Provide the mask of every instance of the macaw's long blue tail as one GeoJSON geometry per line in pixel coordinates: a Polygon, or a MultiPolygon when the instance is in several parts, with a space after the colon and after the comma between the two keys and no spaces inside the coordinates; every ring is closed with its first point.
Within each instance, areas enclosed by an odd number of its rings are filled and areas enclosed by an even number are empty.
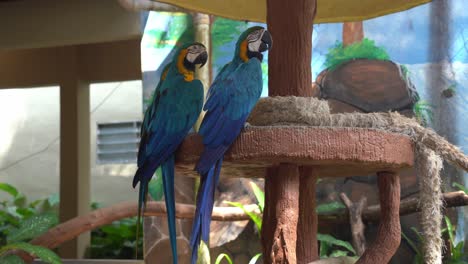
{"type": "Polygon", "coordinates": [[[218,183],[222,164],[222,158],[216,162],[214,166],[205,173],[201,175],[200,184],[197,195],[197,203],[195,215],[194,217],[192,231],[190,244],[192,249],[192,253],[191,264],[196,264],[198,255],[198,249],[200,244],[200,240],[202,240],[208,245],[210,230],[211,217],[214,204],[214,200],[215,190],[218,183]]]}
{"type": "Polygon", "coordinates": [[[135,187],[139,180],[140,184],[139,189],[138,208],[137,225],[136,236],[135,253],[136,255],[135,257],[137,260],[138,256],[138,242],[140,237],[141,219],[145,209],[146,205],[146,199],[148,191],[148,185],[150,178],[146,177],[142,177],[143,175],[143,169],[139,168],[136,173],[134,179],[134,186],[132,187],[135,187]],[[135,183],[135,179],[139,179],[136,181],[135,183]]]}
{"type": "Polygon", "coordinates": [[[173,260],[173,264],[177,264],[178,262],[177,248],[176,227],[175,206],[174,183],[174,155],[171,155],[167,161],[162,164],[163,186],[165,198],[166,207],[167,211],[167,216],[170,238],[173,260]]]}

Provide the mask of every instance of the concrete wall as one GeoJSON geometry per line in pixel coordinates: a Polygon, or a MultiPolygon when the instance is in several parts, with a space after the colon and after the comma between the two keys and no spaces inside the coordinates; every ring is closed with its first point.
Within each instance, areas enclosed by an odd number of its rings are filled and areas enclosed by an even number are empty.
{"type": "MultiPolygon", "coordinates": [[[[51,194],[59,192],[59,158],[60,144],[59,87],[42,87],[27,89],[0,89],[0,182],[6,182],[15,186],[29,198],[34,199],[44,198],[51,194]]],[[[131,82],[92,84],[90,93],[91,101],[90,111],[91,115],[91,170],[92,177],[91,186],[92,200],[107,205],[121,201],[131,200],[136,201],[138,193],[131,186],[131,181],[136,168],[136,164],[124,164],[102,165],[96,163],[96,135],[97,123],[108,122],[133,121],[142,120],[142,94],[141,81],[129,81],[131,82]]],[[[6,194],[0,193],[0,199],[4,198],[6,194]]]]}

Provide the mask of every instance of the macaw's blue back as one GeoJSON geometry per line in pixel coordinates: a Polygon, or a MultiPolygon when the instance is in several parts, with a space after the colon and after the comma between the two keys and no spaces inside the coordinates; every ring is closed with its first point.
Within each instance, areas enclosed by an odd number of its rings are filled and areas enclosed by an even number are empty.
{"type": "Polygon", "coordinates": [[[178,263],[177,257],[175,217],[174,174],[174,153],[196,121],[202,109],[204,92],[202,83],[194,78],[195,64],[206,64],[207,54],[204,46],[199,43],[186,44],[178,50],[169,66],[164,71],[160,82],[156,90],[151,104],[146,112],[142,126],[138,157],[138,169],[133,180],[133,188],[139,183],[138,220],[137,234],[139,230],[140,219],[145,207],[149,182],[158,167],[162,167],[163,184],[173,259],[173,263],[178,263]]]}
{"type": "Polygon", "coordinates": [[[254,27],[248,29],[239,37],[233,59],[230,63],[226,64],[217,76],[209,90],[207,101],[204,107],[206,113],[201,125],[199,132],[203,139],[204,149],[195,168],[200,175],[201,179],[197,195],[197,206],[193,223],[191,240],[192,254],[191,264],[196,264],[200,239],[208,245],[212,210],[213,210],[215,190],[219,179],[224,154],[240,133],[250,113],[260,97],[262,90],[262,78],[261,61],[263,57],[262,52],[266,51],[271,45],[271,37],[268,31],[261,27],[254,27]]]}

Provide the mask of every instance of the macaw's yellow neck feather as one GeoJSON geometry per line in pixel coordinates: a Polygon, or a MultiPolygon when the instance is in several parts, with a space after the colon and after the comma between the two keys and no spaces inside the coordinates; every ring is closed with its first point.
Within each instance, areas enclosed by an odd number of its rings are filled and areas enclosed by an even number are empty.
{"type": "Polygon", "coordinates": [[[249,59],[247,55],[248,44],[247,40],[245,40],[241,42],[239,52],[239,57],[243,60],[241,61],[247,62],[249,59]]]}
{"type": "Polygon", "coordinates": [[[185,67],[184,62],[187,52],[188,52],[187,49],[182,49],[177,59],[177,68],[179,72],[180,73],[185,76],[184,77],[185,81],[189,82],[193,81],[194,77],[194,72],[190,70],[189,70],[185,67]]]}
{"type": "Polygon", "coordinates": [[[169,71],[169,68],[171,67],[166,67],[166,68],[163,72],[161,76],[161,80],[163,80],[163,82],[166,78],[169,71]]]}

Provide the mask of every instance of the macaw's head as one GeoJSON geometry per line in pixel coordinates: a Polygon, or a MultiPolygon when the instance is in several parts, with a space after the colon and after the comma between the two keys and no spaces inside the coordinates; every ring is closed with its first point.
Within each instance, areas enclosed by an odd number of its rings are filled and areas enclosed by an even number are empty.
{"type": "Polygon", "coordinates": [[[263,57],[262,53],[271,48],[273,42],[271,35],[267,30],[259,26],[255,26],[248,29],[241,34],[238,40],[236,47],[236,52],[235,56],[246,62],[250,59],[254,57],[262,61],[263,57]]]}
{"type": "Polygon", "coordinates": [[[184,75],[186,80],[189,81],[193,80],[193,74],[195,70],[195,66],[198,65],[201,67],[207,62],[208,56],[205,46],[203,44],[196,42],[193,43],[185,44],[178,50],[174,58],[174,63],[173,63],[176,67],[179,73],[184,75]]]}

